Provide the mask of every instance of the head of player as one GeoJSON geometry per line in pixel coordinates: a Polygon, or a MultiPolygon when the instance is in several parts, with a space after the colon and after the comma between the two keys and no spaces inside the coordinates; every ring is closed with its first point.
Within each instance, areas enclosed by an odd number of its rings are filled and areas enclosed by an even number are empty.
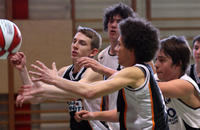
{"type": "Polygon", "coordinates": [[[188,66],[190,62],[190,57],[191,53],[189,45],[187,41],[186,41],[184,37],[171,36],[167,38],[162,40],[161,41],[161,47],[157,55],[157,59],[155,64],[156,70],[158,77],[161,81],[168,81],[173,79],[177,79],[179,78],[185,73],[188,66]]]}
{"type": "Polygon", "coordinates": [[[131,8],[125,4],[121,3],[117,3],[119,4],[115,4],[111,6],[110,6],[107,8],[105,10],[103,19],[104,31],[108,32],[108,35],[111,43],[114,42],[116,42],[119,36],[119,34],[118,23],[123,19],[128,18],[126,17],[131,17],[135,18],[136,16],[136,15],[132,9],[133,8],[131,8]]]}
{"type": "Polygon", "coordinates": [[[159,47],[159,34],[157,29],[151,25],[151,23],[146,21],[142,19],[136,18],[132,18],[130,17],[120,22],[119,26],[120,30],[119,44],[116,46],[116,50],[118,55],[119,64],[125,66],[125,67],[135,65],[133,64],[139,63],[143,63],[151,61],[154,57],[156,52],[159,47]],[[128,51],[121,51],[125,49],[128,51]],[[127,54],[129,53],[134,53],[132,54],[127,54]],[[131,57],[126,57],[129,56],[131,57]]]}
{"type": "Polygon", "coordinates": [[[85,27],[81,27],[79,26],[77,30],[77,32],[74,37],[71,46],[71,57],[73,61],[73,63],[77,59],[81,57],[95,57],[93,56],[97,55],[98,51],[101,46],[102,42],[101,36],[94,30],[90,28],[85,27]]]}

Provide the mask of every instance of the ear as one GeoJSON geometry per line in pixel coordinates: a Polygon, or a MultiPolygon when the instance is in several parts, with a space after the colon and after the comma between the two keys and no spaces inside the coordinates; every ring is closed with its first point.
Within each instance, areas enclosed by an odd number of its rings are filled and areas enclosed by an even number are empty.
{"type": "Polygon", "coordinates": [[[96,48],[92,49],[91,54],[90,52],[89,57],[93,57],[97,55],[99,51],[97,50],[99,49],[96,48]]]}

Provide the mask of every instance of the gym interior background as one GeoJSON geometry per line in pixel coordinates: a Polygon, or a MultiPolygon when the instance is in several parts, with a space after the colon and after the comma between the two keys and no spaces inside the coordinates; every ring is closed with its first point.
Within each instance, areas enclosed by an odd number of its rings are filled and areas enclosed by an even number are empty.
{"type": "MultiPolygon", "coordinates": [[[[41,60],[50,67],[54,60],[59,68],[67,64],[71,64],[70,55],[70,46],[73,36],[78,25],[85,26],[93,28],[101,34],[103,38],[103,45],[102,49],[109,44],[109,42],[106,34],[103,30],[102,20],[104,9],[110,5],[120,2],[125,3],[130,6],[142,17],[150,21],[160,30],[161,38],[163,38],[174,34],[178,36],[185,36],[191,45],[192,40],[194,36],[199,35],[200,29],[200,0],[130,0],[54,0],[0,0],[0,19],[9,19],[16,23],[22,33],[23,41],[20,51],[23,51],[27,57],[27,65],[30,70],[30,64],[35,62],[35,60],[41,60]]],[[[14,70],[7,60],[0,60],[0,130],[52,130],[56,129],[63,130],[69,129],[69,118],[65,101],[63,102],[47,101],[43,103],[35,105],[25,104],[20,108],[16,108],[15,104],[15,100],[18,88],[22,85],[20,79],[19,75],[15,69],[14,70]]]]}

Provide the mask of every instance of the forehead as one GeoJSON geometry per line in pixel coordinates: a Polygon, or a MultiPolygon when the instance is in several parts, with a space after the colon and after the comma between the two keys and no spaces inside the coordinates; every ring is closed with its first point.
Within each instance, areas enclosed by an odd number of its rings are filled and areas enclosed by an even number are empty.
{"type": "Polygon", "coordinates": [[[167,59],[171,58],[169,56],[165,54],[163,50],[159,50],[161,51],[158,51],[157,56],[159,58],[169,58],[167,59]]]}
{"type": "Polygon", "coordinates": [[[74,39],[81,40],[86,42],[91,43],[91,38],[88,37],[84,34],[80,32],[77,32],[75,36],[74,35],[74,39]]]}
{"type": "Polygon", "coordinates": [[[200,46],[200,42],[198,41],[197,40],[194,44],[194,46],[200,46]]]}
{"type": "Polygon", "coordinates": [[[115,15],[111,17],[110,16],[110,20],[121,20],[123,18],[118,14],[115,15]]]}

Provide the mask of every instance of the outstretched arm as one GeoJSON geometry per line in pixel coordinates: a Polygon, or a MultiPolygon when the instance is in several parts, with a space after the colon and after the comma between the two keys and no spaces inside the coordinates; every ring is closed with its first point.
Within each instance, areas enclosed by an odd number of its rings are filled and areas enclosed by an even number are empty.
{"type": "Polygon", "coordinates": [[[29,102],[33,104],[38,103],[40,103],[46,100],[63,101],[73,100],[77,99],[77,96],[72,93],[67,93],[67,92],[60,89],[51,85],[43,84],[42,85],[37,83],[38,84],[33,84],[32,86],[28,85],[25,85],[21,87],[19,91],[22,96],[23,94],[23,98],[21,102],[29,102]]]}
{"type": "MultiPolygon", "coordinates": [[[[31,85],[32,83],[32,82],[28,73],[26,65],[26,57],[24,53],[22,52],[18,52],[8,57],[9,60],[12,65],[19,71],[21,80],[23,85],[31,85]]],[[[16,105],[18,106],[22,106],[24,98],[23,95],[19,94],[18,95],[16,99],[16,105]]],[[[29,96],[28,98],[30,98],[29,96]]]]}
{"type": "Polygon", "coordinates": [[[56,69],[55,64],[53,64],[53,68],[52,70],[46,67],[42,62],[38,61],[36,61],[39,66],[33,65],[31,66],[37,70],[37,72],[35,72],[31,71],[30,73],[38,77],[32,77],[33,82],[34,81],[42,81],[56,86],[57,87],[66,91],[74,93],[81,96],[82,97],[87,98],[91,98],[91,99],[103,96],[116,91],[126,86],[130,86],[134,88],[138,87],[144,83],[145,79],[144,73],[137,67],[128,67],[118,72],[111,76],[108,80],[104,81],[100,81],[88,84],[89,83],[76,82],[67,80],[55,75],[55,71],[56,69]]]}
{"type": "Polygon", "coordinates": [[[27,70],[26,63],[26,57],[24,53],[22,52],[18,52],[13,55],[9,56],[9,58],[8,58],[12,65],[19,71],[20,75],[23,85],[28,84],[32,84],[32,82],[30,78],[29,74],[27,70]]]}

